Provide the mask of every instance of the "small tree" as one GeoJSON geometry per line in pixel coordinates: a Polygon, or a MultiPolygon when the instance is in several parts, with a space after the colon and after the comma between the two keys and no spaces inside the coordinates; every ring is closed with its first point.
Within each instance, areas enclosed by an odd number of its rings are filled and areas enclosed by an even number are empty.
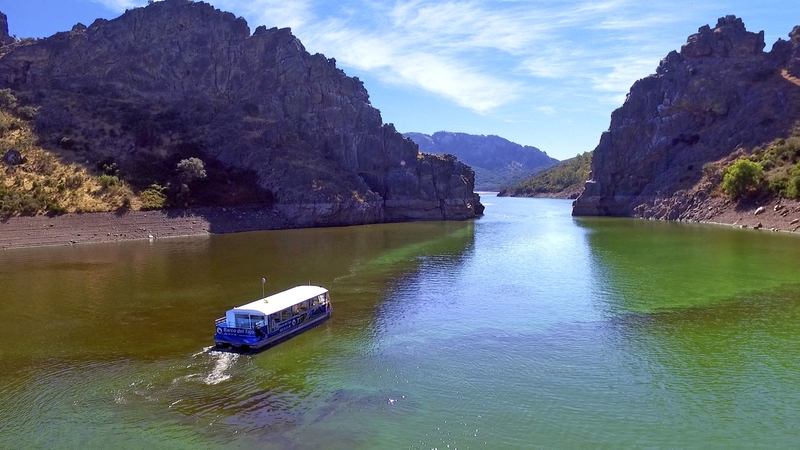
{"type": "Polygon", "coordinates": [[[753,162],[745,158],[738,160],[725,170],[723,178],[722,188],[725,193],[735,198],[737,198],[750,189],[758,186],[764,177],[764,170],[760,164],[753,162]]]}
{"type": "Polygon", "coordinates": [[[177,165],[178,177],[182,183],[187,184],[195,180],[206,178],[207,174],[205,170],[203,160],[193,157],[191,158],[181,160],[177,165]]]}

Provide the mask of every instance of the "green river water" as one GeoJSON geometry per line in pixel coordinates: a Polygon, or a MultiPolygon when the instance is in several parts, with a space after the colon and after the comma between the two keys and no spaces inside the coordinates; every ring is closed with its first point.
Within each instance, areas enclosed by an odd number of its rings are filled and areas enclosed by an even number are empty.
{"type": "Polygon", "coordinates": [[[431,222],[320,229],[273,231],[147,241],[2,251],[0,259],[0,448],[225,448],[440,449],[560,447],[788,447],[800,444],[800,236],[712,226],[605,218],[571,218],[569,200],[495,198],[489,194],[485,216],[473,222],[431,222]],[[226,309],[261,297],[261,277],[267,277],[266,294],[308,282],[329,288],[335,310],[329,322],[254,356],[212,352],[214,322],[226,309]]]}

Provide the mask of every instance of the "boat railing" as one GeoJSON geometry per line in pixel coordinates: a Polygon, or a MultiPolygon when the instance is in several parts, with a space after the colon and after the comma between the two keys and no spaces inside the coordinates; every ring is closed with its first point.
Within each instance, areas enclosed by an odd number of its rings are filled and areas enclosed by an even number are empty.
{"type": "Polygon", "coordinates": [[[226,317],[220,317],[222,318],[217,318],[215,321],[215,325],[221,325],[226,323],[227,319],[226,317]]]}

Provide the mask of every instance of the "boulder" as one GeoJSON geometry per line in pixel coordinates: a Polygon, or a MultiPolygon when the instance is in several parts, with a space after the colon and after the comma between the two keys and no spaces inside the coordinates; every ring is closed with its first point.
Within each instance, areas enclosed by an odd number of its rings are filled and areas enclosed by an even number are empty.
{"type": "Polygon", "coordinates": [[[15,149],[9,149],[4,155],[2,159],[5,164],[12,166],[20,165],[26,163],[26,158],[22,157],[21,153],[15,149]]]}

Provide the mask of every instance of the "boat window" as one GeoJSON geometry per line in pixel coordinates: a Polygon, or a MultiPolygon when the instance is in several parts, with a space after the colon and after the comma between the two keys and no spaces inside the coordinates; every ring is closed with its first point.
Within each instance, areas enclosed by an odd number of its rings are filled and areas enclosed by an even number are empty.
{"type": "Polygon", "coordinates": [[[291,310],[292,309],[288,308],[281,311],[281,320],[283,321],[287,320],[291,318],[291,310]]]}
{"type": "Polygon", "coordinates": [[[275,313],[270,316],[273,323],[280,323],[281,321],[280,313],[275,313]]]}
{"type": "Polygon", "coordinates": [[[237,323],[235,324],[237,328],[254,328],[252,327],[263,325],[264,320],[264,316],[252,316],[249,314],[236,314],[235,318],[237,323]],[[261,324],[257,323],[261,321],[261,324]]]}
{"type": "Polygon", "coordinates": [[[312,307],[314,307],[318,306],[322,304],[326,304],[328,301],[328,293],[324,293],[317,296],[312,299],[312,307]]]}

